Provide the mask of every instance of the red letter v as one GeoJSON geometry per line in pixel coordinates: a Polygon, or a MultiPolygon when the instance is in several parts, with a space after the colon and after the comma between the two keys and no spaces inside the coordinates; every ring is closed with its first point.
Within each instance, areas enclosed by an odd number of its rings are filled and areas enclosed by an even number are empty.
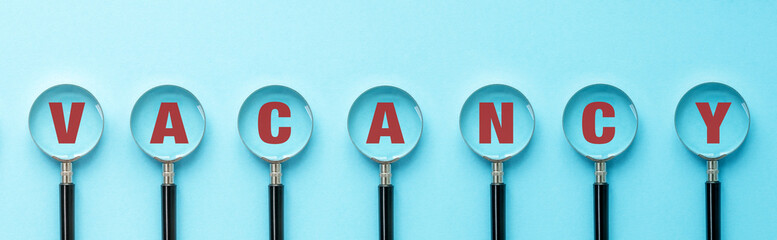
{"type": "Polygon", "coordinates": [[[71,105],[69,123],[65,126],[64,112],[63,107],[61,102],[50,102],[49,105],[58,141],[61,144],[74,144],[76,140],[85,103],[83,102],[73,102],[71,105]]]}

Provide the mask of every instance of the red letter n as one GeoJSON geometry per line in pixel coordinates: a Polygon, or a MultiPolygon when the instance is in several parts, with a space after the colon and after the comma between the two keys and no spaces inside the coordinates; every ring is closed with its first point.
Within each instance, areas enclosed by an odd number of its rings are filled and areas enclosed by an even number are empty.
{"type": "Polygon", "coordinates": [[[491,126],[493,125],[499,143],[513,143],[513,103],[509,102],[503,103],[501,108],[502,112],[501,119],[502,117],[502,122],[500,124],[496,111],[494,103],[489,102],[487,103],[481,102],[479,105],[479,137],[480,143],[491,143],[491,126]]]}

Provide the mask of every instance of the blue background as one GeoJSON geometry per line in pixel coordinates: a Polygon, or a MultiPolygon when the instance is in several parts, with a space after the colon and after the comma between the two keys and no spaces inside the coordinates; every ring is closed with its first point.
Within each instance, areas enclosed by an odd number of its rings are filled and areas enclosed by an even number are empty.
{"type": "Polygon", "coordinates": [[[145,91],[159,84],[178,84],[193,92],[202,102],[208,121],[202,146],[177,164],[179,239],[265,239],[267,235],[267,204],[268,164],[251,154],[241,143],[235,124],[242,101],[253,91],[265,85],[284,84],[300,92],[310,104],[316,125],[308,148],[285,164],[287,239],[377,239],[377,199],[378,165],[360,154],[348,139],[345,122],[351,102],[363,91],[378,84],[399,86],[415,97],[424,115],[424,133],[417,149],[394,165],[397,239],[488,239],[490,165],[470,151],[459,134],[457,117],[468,94],[489,83],[506,83],[522,91],[533,104],[537,122],[535,136],[525,151],[506,163],[509,239],[592,239],[592,199],[593,163],[579,155],[565,142],[560,119],[566,102],[580,87],[599,82],[616,85],[630,95],[638,110],[640,126],[633,147],[609,163],[612,239],[703,239],[705,162],[685,150],[672,127],[675,107],[683,93],[702,81],[723,81],[738,90],[751,108],[751,132],[741,149],[721,162],[723,239],[770,239],[777,235],[777,181],[773,181],[777,165],[773,155],[776,117],[773,92],[777,90],[777,3],[770,1],[686,1],[682,2],[630,1],[493,2],[409,1],[371,2],[349,1],[220,2],[148,1],[62,1],[40,2],[10,0],[0,6],[0,239],[57,239],[59,165],[37,149],[27,130],[27,113],[36,96],[54,84],[73,83],[90,90],[100,102],[105,112],[105,133],[96,150],[74,164],[77,205],[76,235],[81,239],[159,239],[161,164],[146,156],[133,142],[128,122],[134,101],[145,91]]]}

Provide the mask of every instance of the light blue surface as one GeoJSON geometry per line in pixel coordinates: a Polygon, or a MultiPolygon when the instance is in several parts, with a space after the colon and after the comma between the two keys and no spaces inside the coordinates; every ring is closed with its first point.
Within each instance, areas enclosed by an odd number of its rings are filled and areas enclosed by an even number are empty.
{"type": "Polygon", "coordinates": [[[105,131],[96,149],[75,163],[77,237],[82,240],[127,239],[159,239],[161,166],[136,147],[128,124],[133,104],[145,91],[161,84],[179,84],[197,95],[209,119],[201,147],[175,165],[178,188],[178,226],[180,239],[265,239],[268,234],[267,195],[270,168],[244,147],[235,126],[241,104],[256,88],[280,83],[296,90],[309,102],[316,125],[307,148],[284,165],[286,237],[290,240],[329,239],[377,240],[378,165],[362,156],[349,140],[346,124],[349,106],[363,90],[382,84],[393,85],[410,92],[424,112],[424,132],[417,149],[394,165],[396,239],[489,239],[489,203],[490,163],[478,159],[461,138],[457,119],[463,103],[474,90],[491,83],[504,83],[521,90],[531,102],[536,116],[536,131],[526,150],[505,164],[508,206],[507,213],[508,239],[593,239],[593,164],[576,153],[566,141],[561,127],[563,107],[578,89],[600,81],[622,88],[637,105],[641,123],[633,145],[609,165],[611,239],[642,240],[669,239],[704,239],[705,161],[686,150],[674,131],[674,111],[684,92],[701,83],[714,80],[734,87],[747,101],[751,116],[751,130],[743,146],[721,162],[723,238],[731,240],[772,239],[777,235],[777,190],[775,149],[777,72],[777,3],[765,1],[537,1],[533,2],[371,1],[240,1],[228,2],[154,1],[6,1],[0,4],[0,170],[0,239],[57,240],[59,165],[36,148],[27,131],[27,117],[33,101],[45,89],[64,82],[80,85],[94,94],[104,109],[105,131]]]}
{"type": "Polygon", "coordinates": [[[417,145],[422,135],[423,125],[423,118],[420,108],[412,96],[402,89],[391,86],[377,86],[367,90],[356,99],[349,110],[347,124],[349,136],[355,147],[368,158],[381,163],[392,163],[409,154],[417,145]],[[401,135],[401,139],[398,135],[392,136],[386,136],[379,133],[373,124],[377,122],[382,123],[380,128],[394,130],[398,125],[401,135]],[[370,142],[369,137],[371,132],[379,137],[376,142],[370,142]],[[383,113],[377,109],[379,104],[388,104],[383,113]]]}
{"type": "Polygon", "coordinates": [[[310,139],[313,128],[313,122],[311,110],[308,104],[305,100],[299,93],[292,89],[284,86],[273,85],[258,89],[250,95],[241,106],[238,118],[238,131],[246,147],[259,157],[268,161],[279,162],[284,161],[300,152],[306,145],[310,139]],[[288,109],[288,116],[281,117],[279,109],[270,111],[270,135],[273,137],[280,137],[280,128],[288,128],[289,134],[287,139],[281,143],[268,143],[262,139],[259,133],[260,118],[259,114],[261,109],[269,102],[276,102],[284,104],[288,109]]]}
{"type": "Polygon", "coordinates": [[[137,145],[146,153],[153,158],[160,161],[177,161],[193,152],[201,142],[204,135],[206,123],[204,110],[197,98],[190,92],[182,87],[171,85],[161,85],[153,88],[145,92],[136,102],[132,110],[130,124],[132,135],[137,145]],[[153,142],[152,137],[157,125],[163,117],[165,124],[164,129],[177,129],[184,128],[186,139],[177,139],[172,136],[163,135],[161,143],[153,142]],[[181,126],[174,125],[178,116],[173,115],[175,110],[168,112],[161,110],[161,105],[174,103],[180,117],[181,126]]]}
{"type": "Polygon", "coordinates": [[[77,159],[83,156],[93,149],[99,142],[104,126],[103,114],[99,103],[89,91],[75,85],[64,84],[51,87],[37,97],[30,110],[28,121],[30,134],[38,147],[45,153],[51,157],[66,161],[77,159]],[[75,142],[61,142],[59,137],[66,138],[65,136],[58,136],[54,121],[55,111],[51,103],[59,103],[63,120],[65,133],[59,133],[67,135],[75,134],[75,142]],[[71,115],[74,103],[84,104],[79,116],[71,115]],[[80,118],[77,125],[71,125],[71,116],[80,118]]]}
{"type": "Polygon", "coordinates": [[[706,159],[719,159],[732,153],[743,143],[749,130],[750,118],[746,102],[736,90],[724,84],[712,82],[698,85],[689,90],[679,101],[675,114],[675,128],[681,141],[692,152],[706,159]],[[715,119],[719,119],[718,112],[718,107],[722,107],[719,103],[726,103],[730,104],[718,129],[719,133],[717,143],[707,143],[711,139],[708,135],[708,125],[702,117],[699,107],[696,103],[708,103],[709,111],[715,119]]]}
{"type": "Polygon", "coordinates": [[[614,86],[605,84],[593,84],[583,88],[575,93],[570,99],[564,109],[562,124],[566,138],[571,146],[582,155],[592,160],[601,161],[609,160],[625,151],[632,143],[638,129],[638,116],[636,107],[626,93],[614,86]],[[612,107],[612,117],[605,117],[604,110],[599,109],[594,112],[594,134],[591,138],[601,137],[606,138],[604,134],[605,128],[613,129],[612,139],[603,143],[594,143],[592,139],[588,139],[584,135],[583,116],[586,108],[597,102],[601,102],[612,107]]]}
{"type": "Polygon", "coordinates": [[[459,118],[459,127],[463,138],[469,147],[477,154],[491,161],[505,161],[517,154],[527,146],[530,141],[533,134],[535,123],[533,110],[528,100],[521,92],[514,88],[503,84],[491,84],[478,89],[469,96],[463,105],[459,118]],[[481,142],[480,135],[480,126],[487,123],[481,122],[481,103],[488,103],[493,104],[493,109],[498,119],[497,123],[490,121],[487,122],[490,130],[490,142],[481,142]],[[504,142],[497,138],[495,123],[498,126],[505,127],[505,124],[512,124],[512,138],[504,142]],[[508,116],[504,108],[511,105],[504,104],[512,104],[512,114],[508,116]],[[506,117],[512,119],[509,123],[506,117]]]}

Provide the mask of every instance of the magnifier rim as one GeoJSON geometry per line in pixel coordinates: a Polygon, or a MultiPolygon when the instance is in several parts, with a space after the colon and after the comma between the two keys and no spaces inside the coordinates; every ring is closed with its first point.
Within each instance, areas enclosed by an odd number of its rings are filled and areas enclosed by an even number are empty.
{"type": "Polygon", "coordinates": [[[474,152],[485,159],[491,162],[497,163],[504,162],[519,154],[526,148],[533,138],[533,134],[536,128],[536,118],[531,104],[527,97],[523,93],[517,89],[511,86],[504,84],[497,83],[495,84],[489,84],[481,87],[476,90],[469,95],[462,106],[459,116],[460,135],[465,142],[468,147],[474,152]],[[506,87],[513,90],[525,99],[531,109],[530,111],[532,120],[532,128],[529,139],[515,154],[506,157],[502,159],[492,159],[482,155],[477,151],[474,148],[466,138],[464,135],[463,128],[462,124],[461,124],[464,107],[473,95],[479,91],[488,87],[506,87]]]}
{"type": "Polygon", "coordinates": [[[238,113],[237,125],[238,129],[238,133],[244,145],[253,154],[258,157],[267,162],[272,163],[281,163],[286,161],[292,157],[295,156],[305,149],[311,139],[314,126],[314,118],[309,104],[303,96],[297,91],[292,88],[283,85],[275,84],[273,85],[268,85],[260,88],[254,91],[246,97],[238,113]],[[285,158],[277,161],[273,161],[268,159],[256,152],[246,143],[245,138],[240,130],[240,114],[246,106],[246,101],[259,91],[275,87],[279,87],[287,89],[298,95],[305,104],[305,108],[307,109],[308,116],[311,121],[309,134],[308,132],[305,142],[299,150],[285,158]]]}
{"type": "Polygon", "coordinates": [[[419,142],[423,133],[423,115],[420,107],[414,97],[404,90],[398,87],[390,85],[379,85],[368,89],[362,92],[353,102],[349,110],[346,126],[347,130],[349,134],[349,138],[354,146],[358,149],[357,150],[365,156],[378,163],[384,164],[388,164],[393,163],[404,157],[414,150],[419,142]],[[415,105],[415,109],[417,110],[420,121],[420,129],[418,134],[418,138],[413,144],[411,148],[406,152],[400,156],[388,161],[382,161],[378,160],[371,156],[365,153],[354,140],[353,136],[350,129],[350,121],[353,108],[358,101],[368,92],[379,88],[390,88],[398,90],[403,93],[406,94],[415,105]]]}
{"type": "Polygon", "coordinates": [[[594,83],[596,84],[591,84],[584,87],[575,92],[570,98],[567,103],[562,114],[562,131],[564,131],[565,138],[569,144],[575,151],[592,161],[597,162],[606,162],[616,157],[626,151],[633,143],[639,128],[639,122],[638,113],[636,109],[636,106],[631,98],[621,89],[613,85],[604,83],[594,83]],[[619,152],[613,154],[609,157],[604,159],[596,159],[587,155],[583,153],[571,142],[564,126],[566,126],[565,116],[569,107],[570,101],[578,94],[584,90],[596,86],[605,86],[610,87],[618,91],[624,95],[628,99],[634,113],[636,124],[633,133],[629,142],[624,149],[619,152]]]}
{"type": "Polygon", "coordinates": [[[192,153],[199,146],[202,141],[204,137],[204,133],[207,126],[206,117],[201,103],[197,97],[191,92],[187,89],[177,85],[171,84],[164,84],[153,87],[146,91],[136,100],[131,112],[130,119],[130,131],[134,141],[139,148],[145,153],[149,156],[158,161],[164,163],[173,163],[178,161],[192,153]],[[203,120],[203,124],[202,137],[200,137],[194,147],[189,151],[183,154],[179,157],[175,159],[171,160],[163,160],[153,155],[146,150],[138,141],[137,137],[132,130],[133,122],[133,115],[137,108],[137,103],[151,91],[162,87],[173,87],[178,88],[184,91],[192,96],[197,103],[203,120]]]}
{"type": "Polygon", "coordinates": [[[749,132],[751,121],[748,105],[745,100],[739,92],[731,86],[724,83],[712,81],[708,81],[696,85],[684,93],[680,100],[678,102],[675,111],[674,122],[675,128],[675,132],[681,142],[685,147],[687,149],[699,157],[708,161],[716,161],[721,159],[736,151],[744,142],[749,132]],[[747,126],[744,137],[742,139],[733,149],[733,150],[726,154],[721,154],[721,156],[716,158],[710,158],[706,157],[699,153],[691,149],[685,142],[678,131],[677,122],[678,111],[681,103],[688,93],[697,88],[707,84],[716,85],[721,85],[733,91],[736,95],[742,102],[745,106],[745,112],[747,116],[747,126]]]}
{"type": "Polygon", "coordinates": [[[67,83],[69,84],[59,84],[52,86],[41,92],[35,100],[30,108],[28,116],[28,131],[33,141],[39,149],[47,155],[60,162],[67,163],[73,162],[84,156],[92,151],[97,145],[100,141],[104,131],[104,116],[101,105],[95,96],[91,92],[84,88],[78,85],[67,83]],[[101,120],[101,124],[100,133],[97,139],[87,151],[82,154],[75,157],[71,159],[62,159],[54,156],[50,153],[45,150],[37,141],[32,133],[31,124],[33,109],[36,104],[42,95],[47,92],[55,88],[62,87],[66,86],[75,87],[82,90],[91,98],[97,103],[98,111],[101,120]]]}

